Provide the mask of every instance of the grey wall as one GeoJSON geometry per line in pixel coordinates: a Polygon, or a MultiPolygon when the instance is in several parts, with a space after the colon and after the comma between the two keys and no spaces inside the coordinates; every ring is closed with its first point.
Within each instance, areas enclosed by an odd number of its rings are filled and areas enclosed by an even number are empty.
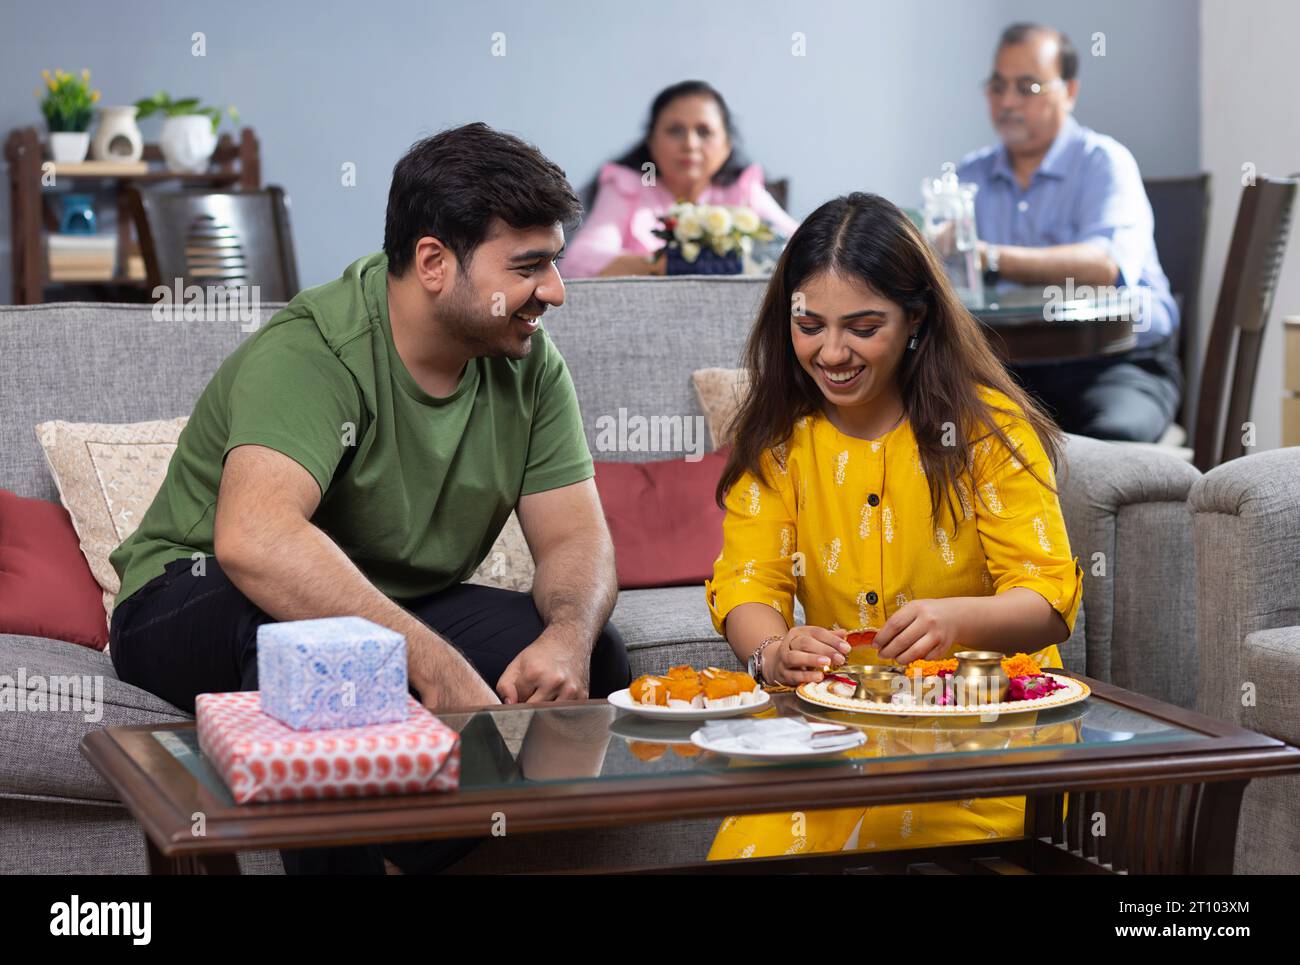
{"type": "MultiPolygon", "coordinates": [[[[1127,143],[1151,176],[1199,170],[1199,0],[1104,0],[1097,2],[982,0],[805,0],[797,5],[769,0],[661,0],[653,4],[588,0],[354,3],[337,0],[219,4],[55,0],[0,10],[0,131],[41,121],[33,94],[41,68],[90,69],[106,103],[129,103],[158,89],[237,106],[262,139],[264,180],[289,190],[302,283],[329,281],[353,258],[380,247],[389,173],[411,141],[450,125],[481,119],[534,141],[580,184],[635,138],[652,94],[667,84],[691,76],[709,79],[729,97],[750,152],[772,175],[792,178],[791,213],[801,217],[832,195],[852,189],[874,190],[905,204],[916,204],[920,178],[991,138],[979,82],[989,69],[993,41],[1003,25],[1018,17],[1047,21],[1068,31],[1084,53],[1079,118],[1127,143]],[[357,164],[357,186],[340,186],[341,164],[357,164]],[[191,56],[191,33],[206,34],[207,56],[191,56]],[[1106,33],[1106,57],[1090,56],[1091,35],[1106,33]],[[492,33],[506,34],[506,57],[491,56],[492,33]],[[792,33],[805,34],[807,56],[791,56],[792,33]]],[[[8,196],[0,200],[0,298],[9,298],[8,196]]],[[[159,120],[143,122],[146,140],[156,140],[159,120]]]]}

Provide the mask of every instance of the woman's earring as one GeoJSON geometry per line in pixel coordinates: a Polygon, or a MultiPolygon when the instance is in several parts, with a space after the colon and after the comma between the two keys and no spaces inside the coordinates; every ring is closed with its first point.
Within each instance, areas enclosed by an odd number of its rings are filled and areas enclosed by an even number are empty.
{"type": "Polygon", "coordinates": [[[907,343],[907,350],[917,350],[919,343],[919,336],[918,332],[914,331],[909,339],[907,343]]]}

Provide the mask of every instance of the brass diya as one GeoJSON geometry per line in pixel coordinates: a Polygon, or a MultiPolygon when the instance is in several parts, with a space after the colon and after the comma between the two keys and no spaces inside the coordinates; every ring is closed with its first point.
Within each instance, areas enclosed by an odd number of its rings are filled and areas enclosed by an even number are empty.
{"type": "Polygon", "coordinates": [[[960,651],[954,654],[959,664],[951,678],[956,702],[963,705],[977,705],[1005,702],[1009,692],[1010,680],[1000,664],[1005,654],[992,651],[960,651]]]}

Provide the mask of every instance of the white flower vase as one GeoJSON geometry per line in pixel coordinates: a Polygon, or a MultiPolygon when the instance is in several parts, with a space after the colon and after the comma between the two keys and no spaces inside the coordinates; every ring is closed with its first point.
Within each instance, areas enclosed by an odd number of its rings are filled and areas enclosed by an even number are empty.
{"type": "Polygon", "coordinates": [[[51,132],[49,136],[49,147],[52,158],[56,164],[76,164],[85,160],[90,142],[89,132],[51,132]]]}
{"type": "Polygon", "coordinates": [[[143,139],[136,121],[137,108],[133,106],[111,106],[103,109],[99,126],[92,142],[92,156],[99,160],[118,162],[134,162],[139,160],[143,153],[143,139]]]}
{"type": "Polygon", "coordinates": [[[169,116],[164,122],[160,137],[160,149],[167,167],[170,171],[178,173],[202,173],[206,171],[217,142],[211,118],[202,115],[169,116]]]}

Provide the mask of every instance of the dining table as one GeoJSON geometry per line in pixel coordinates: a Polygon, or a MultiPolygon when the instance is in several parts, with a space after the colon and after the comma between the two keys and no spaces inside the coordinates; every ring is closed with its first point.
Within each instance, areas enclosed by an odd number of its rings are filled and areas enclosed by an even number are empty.
{"type": "Polygon", "coordinates": [[[1045,286],[989,286],[962,302],[982,325],[992,347],[1007,364],[1063,362],[1111,355],[1135,348],[1144,300],[1140,289],[1045,286]]]}

